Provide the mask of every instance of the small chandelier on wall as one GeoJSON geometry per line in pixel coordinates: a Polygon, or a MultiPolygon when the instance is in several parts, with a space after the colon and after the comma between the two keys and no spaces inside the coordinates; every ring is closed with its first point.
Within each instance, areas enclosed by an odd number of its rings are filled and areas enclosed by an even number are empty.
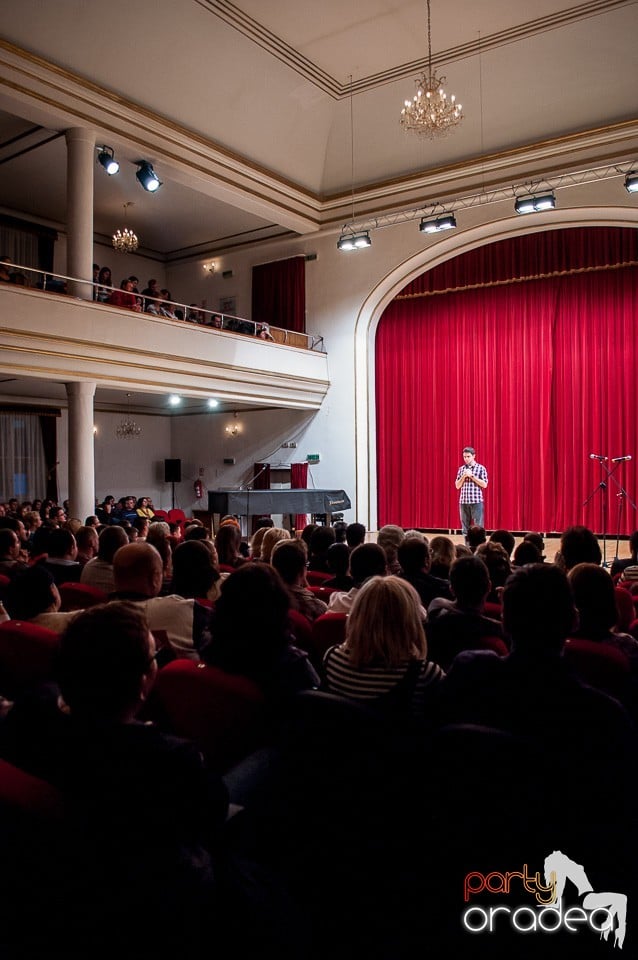
{"type": "Polygon", "coordinates": [[[432,65],[430,0],[427,0],[427,23],[428,57],[427,71],[419,75],[415,81],[417,91],[412,100],[405,100],[400,117],[400,122],[404,130],[432,139],[444,136],[463,119],[462,105],[457,103],[454,95],[447,96],[443,86],[446,80],[444,76],[437,76],[432,65]]]}
{"type": "Polygon", "coordinates": [[[136,439],[140,437],[142,429],[130,415],[130,403],[131,393],[127,393],[127,412],[121,421],[117,426],[115,432],[118,439],[136,439]]]}
{"type": "MultiPolygon", "coordinates": [[[[112,245],[117,252],[129,253],[133,252],[138,249],[139,243],[137,235],[124,224],[123,229],[119,229],[113,234],[112,241],[112,245]]],[[[128,207],[133,205],[131,201],[123,204],[124,210],[124,219],[126,222],[126,212],[128,207]]]]}

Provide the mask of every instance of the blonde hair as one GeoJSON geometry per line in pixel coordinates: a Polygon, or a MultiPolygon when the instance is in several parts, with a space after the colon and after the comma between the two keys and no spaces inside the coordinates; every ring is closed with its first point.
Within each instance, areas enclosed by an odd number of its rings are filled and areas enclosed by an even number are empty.
{"type": "Polygon", "coordinates": [[[290,539],[290,534],[286,529],[273,527],[268,529],[262,540],[261,549],[261,561],[270,563],[272,552],[276,544],[280,541],[290,539]]]}
{"type": "Polygon", "coordinates": [[[366,581],[357,593],[346,626],[346,646],[355,667],[378,666],[395,667],[414,657],[424,659],[427,655],[427,644],[423,626],[420,599],[415,589],[407,582],[396,576],[375,576],[366,581]]]}
{"type": "Polygon", "coordinates": [[[267,530],[273,528],[264,527],[260,527],[255,532],[250,542],[250,553],[252,558],[261,559],[261,545],[265,534],[267,530]]]}

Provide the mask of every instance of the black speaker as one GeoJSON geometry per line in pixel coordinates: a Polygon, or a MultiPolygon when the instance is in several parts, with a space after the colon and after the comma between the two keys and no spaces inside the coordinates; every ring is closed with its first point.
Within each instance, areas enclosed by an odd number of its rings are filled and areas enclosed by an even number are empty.
{"type": "Polygon", "coordinates": [[[181,459],[165,459],[165,483],[177,483],[181,482],[181,459]]]}

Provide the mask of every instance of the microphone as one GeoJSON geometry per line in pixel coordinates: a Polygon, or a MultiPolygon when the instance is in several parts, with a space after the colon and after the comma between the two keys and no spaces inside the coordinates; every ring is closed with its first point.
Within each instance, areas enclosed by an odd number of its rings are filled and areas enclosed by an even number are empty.
{"type": "Polygon", "coordinates": [[[617,458],[612,458],[611,462],[614,463],[618,463],[626,461],[630,461],[632,459],[631,455],[625,455],[627,456],[615,457],[617,458]]]}
{"type": "Polygon", "coordinates": [[[589,455],[589,459],[602,461],[606,461],[609,459],[605,456],[597,455],[593,453],[589,455]]]}

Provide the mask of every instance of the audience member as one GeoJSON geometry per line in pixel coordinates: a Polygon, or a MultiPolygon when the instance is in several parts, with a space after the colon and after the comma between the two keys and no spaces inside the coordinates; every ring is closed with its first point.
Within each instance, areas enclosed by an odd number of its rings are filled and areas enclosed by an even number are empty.
{"type": "Polygon", "coordinates": [[[481,526],[472,526],[468,529],[467,538],[467,544],[473,554],[476,553],[478,547],[487,541],[487,538],[485,528],[481,526]]]}
{"type": "Polygon", "coordinates": [[[542,557],[536,545],[531,541],[524,539],[515,549],[513,557],[513,566],[517,567],[524,566],[531,563],[542,563],[542,557]]]}
{"type": "Polygon", "coordinates": [[[6,592],[6,608],[12,619],[27,621],[59,633],[64,631],[77,612],[60,613],[61,598],[53,576],[42,564],[36,564],[13,576],[6,592]]]}
{"type": "Polygon", "coordinates": [[[291,598],[291,606],[312,621],[327,611],[327,604],[314,596],[308,587],[306,576],[307,553],[305,543],[301,540],[282,540],[276,544],[271,556],[271,564],[278,573],[289,591],[291,598]]]}
{"type": "Polygon", "coordinates": [[[509,530],[501,529],[497,529],[490,536],[490,542],[498,543],[502,545],[507,554],[508,558],[510,558],[515,546],[515,539],[513,535],[509,530]]]}
{"type": "Polygon", "coordinates": [[[139,517],[150,519],[154,518],[154,512],[149,505],[149,497],[140,497],[136,503],[136,512],[139,517]]]}
{"type": "Polygon", "coordinates": [[[569,571],[568,578],[572,589],[575,605],[578,612],[578,626],[570,632],[571,637],[584,638],[614,647],[627,656],[631,666],[634,683],[638,678],[638,641],[631,635],[617,631],[618,614],[613,581],[609,573],[596,563],[579,563],[569,571]]]}
{"type": "Polygon", "coordinates": [[[221,578],[212,552],[204,543],[194,540],[190,540],[178,545],[173,554],[173,567],[172,592],[180,597],[194,599],[203,599],[214,602],[218,598],[221,578]]]}
{"type": "Polygon", "coordinates": [[[26,569],[27,565],[24,561],[20,559],[21,553],[21,542],[16,532],[9,528],[4,527],[0,529],[0,573],[6,576],[13,576],[20,571],[26,569]]]}
{"type": "Polygon", "coordinates": [[[98,536],[98,549],[97,556],[86,564],[81,573],[80,582],[87,585],[103,590],[107,595],[115,592],[115,583],[113,569],[113,559],[117,550],[128,542],[127,534],[121,526],[105,526],[98,536]]]}
{"type": "Polygon", "coordinates": [[[434,577],[430,573],[430,553],[428,541],[418,536],[407,536],[398,547],[397,557],[402,570],[401,577],[413,586],[416,590],[426,611],[433,598],[442,597],[452,600],[452,596],[448,581],[434,577]]]}
{"type": "Polygon", "coordinates": [[[543,537],[540,533],[534,532],[530,532],[524,535],[524,540],[531,542],[535,545],[538,550],[541,557],[541,562],[545,562],[544,550],[545,546],[543,537]]]}
{"type": "Polygon", "coordinates": [[[569,528],[562,534],[559,551],[561,564],[567,572],[580,563],[589,563],[600,564],[602,559],[601,549],[597,539],[591,530],[584,526],[577,525],[569,528]]]}
{"type": "Polygon", "coordinates": [[[399,575],[401,571],[400,565],[397,558],[397,551],[400,544],[405,536],[404,530],[398,526],[389,524],[384,526],[379,530],[377,538],[377,543],[384,551],[386,555],[387,571],[390,574],[399,575]]]}
{"type": "Polygon", "coordinates": [[[352,550],[365,542],[366,534],[366,528],[363,524],[356,522],[349,524],[346,530],[346,540],[348,547],[352,550]]]}
{"type": "Polygon", "coordinates": [[[634,531],[629,539],[630,557],[623,559],[615,558],[611,567],[611,574],[614,576],[625,571],[629,566],[638,566],[638,531],[634,531]]]}
{"type": "Polygon", "coordinates": [[[430,542],[431,563],[430,568],[430,574],[439,578],[449,580],[450,567],[456,558],[454,543],[449,537],[441,536],[435,536],[430,542]]]}
{"type": "Polygon", "coordinates": [[[478,547],[476,554],[485,564],[488,570],[491,587],[487,600],[496,603],[501,603],[502,590],[511,572],[511,564],[506,548],[500,542],[491,540],[478,547]]]}
{"type": "Polygon", "coordinates": [[[344,521],[340,520],[335,522],[332,528],[334,532],[335,536],[335,543],[346,543],[346,534],[348,525],[344,521]]]}
{"type": "Polygon", "coordinates": [[[429,690],[445,676],[440,667],[427,659],[427,644],[421,618],[421,607],[418,595],[410,584],[394,576],[373,576],[360,588],[354,601],[347,622],[345,643],[330,648],[323,659],[327,691],[397,714],[422,714],[429,690]]]}
{"type": "Polygon", "coordinates": [[[79,581],[82,570],[81,566],[77,559],[77,547],[75,537],[67,530],[58,528],[50,531],[47,542],[47,558],[39,562],[54,576],[56,584],[79,581]]]}
{"type": "Polygon", "coordinates": [[[350,555],[350,573],[353,580],[353,586],[349,591],[335,592],[329,597],[328,606],[329,612],[349,614],[357,594],[364,583],[371,577],[386,575],[386,554],[378,544],[372,543],[365,543],[355,548],[350,555]]]}
{"type": "Polygon", "coordinates": [[[327,563],[329,570],[333,575],[329,580],[326,580],[324,585],[342,591],[348,591],[353,585],[353,579],[348,573],[350,558],[350,550],[347,544],[343,542],[339,542],[331,545],[328,550],[326,557],[327,563]]]}
{"type": "Polygon", "coordinates": [[[241,530],[233,523],[229,523],[221,525],[215,537],[215,545],[220,565],[234,569],[242,565],[245,561],[240,553],[241,535],[241,530]]]}
{"type": "Polygon", "coordinates": [[[270,563],[272,552],[276,544],[282,540],[290,540],[290,534],[286,529],[273,527],[266,530],[261,543],[261,554],[260,558],[263,563],[270,563]]]}
{"type": "Polygon", "coordinates": [[[326,573],[330,572],[327,561],[327,554],[331,545],[335,543],[335,533],[334,528],[326,526],[319,526],[313,531],[310,541],[308,553],[308,569],[311,571],[322,572],[326,573]]]}
{"type": "Polygon", "coordinates": [[[98,554],[99,542],[98,535],[94,527],[85,525],[80,527],[75,535],[77,550],[77,561],[82,568],[98,554]]]}

